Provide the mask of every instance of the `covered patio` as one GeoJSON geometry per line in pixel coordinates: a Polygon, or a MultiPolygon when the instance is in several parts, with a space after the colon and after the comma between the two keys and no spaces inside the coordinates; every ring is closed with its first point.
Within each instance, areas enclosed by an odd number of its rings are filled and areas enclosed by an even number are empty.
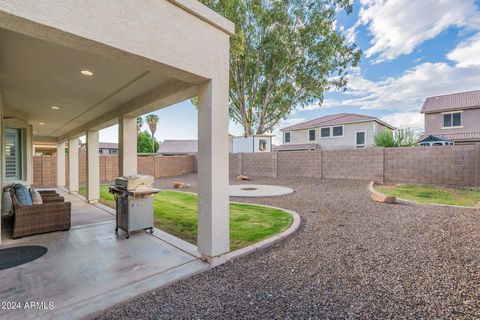
{"type": "MultiPolygon", "coordinates": [[[[154,235],[144,232],[140,233],[126,241],[114,234],[115,223],[112,219],[91,224],[74,226],[70,231],[49,233],[20,239],[4,241],[3,247],[23,245],[39,245],[48,248],[47,254],[32,262],[16,267],[0,271],[3,286],[0,290],[0,301],[10,301],[48,305],[53,302],[52,309],[12,310],[1,310],[0,319],[35,319],[50,318],[63,319],[67,318],[75,319],[93,315],[120,302],[175,281],[209,269],[210,265],[201,259],[194,246],[168,235],[157,229],[154,235]]],[[[74,204],[74,215],[77,219],[88,211],[97,218],[102,216],[102,210],[75,197],[71,196],[67,199],[74,204]]]]}
{"type": "MultiPolygon", "coordinates": [[[[11,311],[5,315],[8,319],[81,317],[159,286],[206,269],[219,256],[229,251],[228,164],[228,82],[229,38],[234,32],[233,24],[194,0],[164,0],[152,2],[86,3],[75,1],[6,1],[0,2],[0,126],[2,149],[0,182],[6,190],[12,183],[33,184],[32,156],[34,143],[55,144],[57,157],[57,186],[66,200],[72,202],[72,230],[32,236],[14,240],[0,233],[0,248],[31,244],[48,247],[47,254],[32,262],[0,272],[1,281],[0,300],[31,301],[53,301],[56,308],[45,313],[11,311]],[[198,96],[198,178],[202,187],[198,192],[198,246],[190,245],[159,230],[153,235],[141,232],[127,240],[115,234],[113,217],[99,205],[99,130],[118,124],[119,150],[118,176],[135,175],[137,171],[137,116],[198,96]],[[85,201],[79,198],[78,138],[86,135],[87,195],[85,201]]],[[[11,212],[11,204],[2,200],[2,216],[11,212]]],[[[4,234],[9,226],[3,224],[0,229],[4,234]]]]}

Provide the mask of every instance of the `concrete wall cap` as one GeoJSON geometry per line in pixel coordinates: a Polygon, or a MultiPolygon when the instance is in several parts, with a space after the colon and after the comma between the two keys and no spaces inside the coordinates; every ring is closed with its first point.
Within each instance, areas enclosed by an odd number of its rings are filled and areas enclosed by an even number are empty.
{"type": "Polygon", "coordinates": [[[176,5],[186,11],[206,22],[219,29],[231,36],[235,34],[235,26],[232,22],[209,8],[201,3],[195,0],[167,0],[176,5]]]}

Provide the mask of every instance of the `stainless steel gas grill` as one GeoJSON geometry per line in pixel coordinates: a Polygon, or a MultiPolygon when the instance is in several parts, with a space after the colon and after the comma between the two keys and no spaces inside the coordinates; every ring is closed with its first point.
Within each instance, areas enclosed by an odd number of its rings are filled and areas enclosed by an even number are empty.
{"type": "Polygon", "coordinates": [[[114,195],[116,206],[116,224],[115,233],[121,228],[125,233],[125,238],[128,239],[131,232],[139,230],[150,230],[150,234],[154,232],[153,217],[153,195],[160,190],[153,188],[154,177],[149,176],[135,175],[131,176],[120,177],[116,179],[115,184],[109,187],[109,192],[114,195]]]}

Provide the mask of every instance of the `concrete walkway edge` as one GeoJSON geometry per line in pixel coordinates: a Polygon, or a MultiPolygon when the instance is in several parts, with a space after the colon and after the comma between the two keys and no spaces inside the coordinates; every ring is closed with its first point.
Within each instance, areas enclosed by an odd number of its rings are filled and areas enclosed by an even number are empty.
{"type": "MultiPolygon", "coordinates": [[[[232,260],[245,256],[259,250],[265,249],[289,236],[298,230],[301,222],[301,219],[299,214],[291,210],[286,209],[269,205],[240,202],[235,201],[234,203],[258,206],[281,210],[286,212],[290,214],[293,218],[293,222],[287,229],[280,233],[256,243],[250,245],[240,249],[233,251],[227,253],[218,257],[214,257],[214,258],[208,261],[213,268],[232,260]]],[[[196,193],[188,191],[176,191],[170,190],[170,191],[183,193],[192,194],[196,195],[196,193]]]]}
{"type": "MultiPolygon", "coordinates": [[[[292,234],[296,232],[300,226],[301,220],[300,215],[293,211],[273,206],[266,205],[254,204],[254,205],[266,207],[280,210],[284,211],[288,213],[293,217],[293,221],[291,225],[284,231],[280,233],[256,243],[250,245],[245,247],[225,254],[221,256],[215,261],[215,260],[211,262],[212,266],[217,266],[227,262],[247,255],[257,251],[265,249],[271,246],[276,243],[281,241],[292,234]]],[[[250,203],[235,202],[235,203],[246,204],[252,204],[250,203]]]]}

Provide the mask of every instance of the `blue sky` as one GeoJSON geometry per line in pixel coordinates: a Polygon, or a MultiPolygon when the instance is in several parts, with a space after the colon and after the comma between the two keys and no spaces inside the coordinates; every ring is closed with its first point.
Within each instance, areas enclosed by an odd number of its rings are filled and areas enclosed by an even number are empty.
{"type": "MultiPolygon", "coordinates": [[[[350,72],[348,87],[345,92],[327,92],[323,106],[315,104],[302,109],[298,109],[286,120],[282,121],[281,126],[289,125],[329,114],[344,112],[360,113],[376,116],[398,127],[410,127],[421,133],[423,129],[423,117],[419,112],[423,100],[429,96],[480,89],[480,0],[355,0],[353,13],[348,15],[339,10],[337,17],[337,29],[345,35],[349,41],[356,43],[364,53],[360,66],[350,72]]],[[[155,136],[160,140],[169,139],[197,139],[197,114],[191,103],[187,101],[158,111],[159,120],[158,131],[155,136]]],[[[117,142],[116,127],[101,131],[101,141],[117,142]]],[[[236,135],[242,134],[242,127],[231,123],[229,132],[236,135]]]]}

